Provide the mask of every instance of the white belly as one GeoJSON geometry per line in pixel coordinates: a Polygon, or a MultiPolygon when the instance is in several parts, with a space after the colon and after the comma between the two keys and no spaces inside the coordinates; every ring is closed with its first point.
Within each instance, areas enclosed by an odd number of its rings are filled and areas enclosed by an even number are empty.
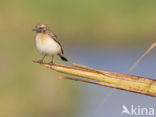
{"type": "Polygon", "coordinates": [[[48,56],[52,56],[57,54],[60,53],[61,49],[60,45],[52,39],[49,37],[44,38],[46,39],[37,39],[37,36],[35,40],[37,42],[35,43],[37,51],[42,55],[48,56]]]}

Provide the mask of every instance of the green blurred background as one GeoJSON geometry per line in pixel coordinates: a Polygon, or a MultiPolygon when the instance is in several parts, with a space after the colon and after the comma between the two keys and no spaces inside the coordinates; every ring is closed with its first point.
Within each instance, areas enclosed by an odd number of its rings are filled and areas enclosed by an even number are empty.
{"type": "MultiPolygon", "coordinates": [[[[93,49],[107,47],[113,51],[114,48],[137,47],[141,48],[146,44],[150,44],[155,41],[156,23],[156,0],[77,0],[78,1],[70,0],[0,0],[0,77],[0,117],[65,117],[76,116],[76,110],[81,107],[83,92],[73,83],[58,79],[58,73],[45,68],[31,62],[34,59],[40,59],[41,57],[34,48],[34,41],[35,33],[31,30],[37,23],[42,22],[48,24],[55,33],[64,47],[65,54],[70,58],[70,61],[76,61],[76,57],[72,56],[72,48],[92,47],[93,49]]],[[[62,62],[58,59],[55,59],[56,62],[62,62]]]]}

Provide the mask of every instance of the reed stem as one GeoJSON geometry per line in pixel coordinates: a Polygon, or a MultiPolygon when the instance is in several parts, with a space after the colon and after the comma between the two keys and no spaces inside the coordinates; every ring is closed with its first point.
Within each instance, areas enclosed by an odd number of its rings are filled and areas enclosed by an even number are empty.
{"type": "MultiPolygon", "coordinates": [[[[71,66],[55,64],[52,65],[47,63],[41,63],[41,65],[52,69],[56,71],[71,75],[77,76],[82,78],[76,78],[64,76],[61,76],[61,78],[67,79],[84,82],[110,87],[114,88],[128,91],[137,93],[156,97],[156,80],[151,79],[142,77],[125,74],[117,73],[103,70],[97,69],[82,65],[77,64],[73,64],[73,66],[71,66]],[[83,78],[87,78],[85,79],[81,79],[83,78]]],[[[38,62],[36,61],[32,61],[36,63],[38,62]]]]}

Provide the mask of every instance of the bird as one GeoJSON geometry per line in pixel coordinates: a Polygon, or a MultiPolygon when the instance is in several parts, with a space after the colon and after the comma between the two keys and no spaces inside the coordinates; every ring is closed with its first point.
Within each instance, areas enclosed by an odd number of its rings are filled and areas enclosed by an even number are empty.
{"type": "Polygon", "coordinates": [[[43,58],[37,61],[39,63],[43,63],[45,57],[47,56],[51,56],[52,58],[50,62],[49,63],[49,64],[53,64],[53,59],[55,55],[58,55],[62,60],[67,62],[68,61],[66,57],[64,56],[64,52],[62,46],[59,41],[58,41],[56,36],[46,24],[42,23],[37,23],[39,24],[36,24],[35,28],[31,29],[36,32],[35,41],[35,46],[37,50],[43,57],[43,58]]]}

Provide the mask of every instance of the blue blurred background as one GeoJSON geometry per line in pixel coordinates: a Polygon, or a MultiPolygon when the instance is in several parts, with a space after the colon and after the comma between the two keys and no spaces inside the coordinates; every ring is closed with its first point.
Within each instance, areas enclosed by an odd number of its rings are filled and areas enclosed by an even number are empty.
{"type": "MultiPolygon", "coordinates": [[[[76,82],[58,79],[59,73],[56,72],[33,63],[32,62],[33,59],[39,59],[42,57],[35,51],[34,42],[35,33],[31,30],[37,23],[42,22],[48,24],[55,33],[62,44],[64,48],[65,54],[69,60],[69,65],[73,62],[116,72],[125,73],[130,67],[152,43],[156,41],[156,0],[138,0],[134,1],[128,0],[81,0],[77,1],[69,0],[1,0],[0,3],[0,82],[0,116],[3,117],[93,117],[91,116],[102,117],[106,116],[113,117],[122,117],[127,115],[121,115],[122,105],[130,106],[131,105],[140,105],[148,108],[153,107],[156,111],[155,98],[119,90],[115,90],[112,97],[100,108],[98,112],[94,115],[96,109],[110,90],[113,90],[111,88],[76,82]]],[[[130,73],[132,74],[155,79],[156,75],[155,69],[156,67],[156,55],[154,50],[130,73]]],[[[55,60],[56,63],[64,63],[56,57],[55,60]]],[[[46,58],[46,62],[51,59],[46,58]]]]}

